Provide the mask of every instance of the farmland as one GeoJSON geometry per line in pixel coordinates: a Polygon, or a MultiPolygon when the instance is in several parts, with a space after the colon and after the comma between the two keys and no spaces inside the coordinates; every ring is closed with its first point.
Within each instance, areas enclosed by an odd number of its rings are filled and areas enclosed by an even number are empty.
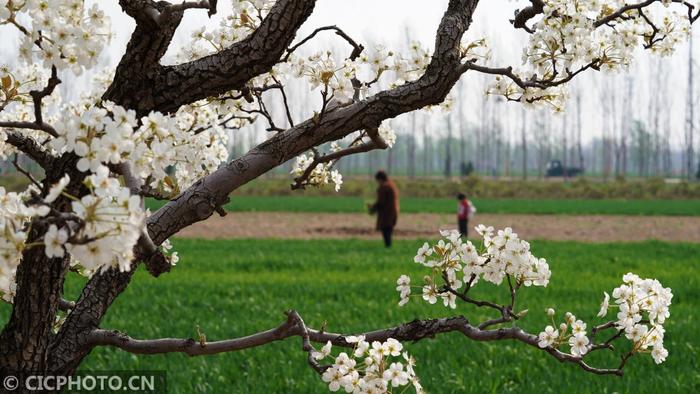
{"type": "MultiPolygon", "coordinates": [[[[348,333],[394,325],[414,319],[463,314],[474,322],[489,316],[486,311],[462,305],[455,311],[414,301],[399,309],[393,283],[400,274],[421,275],[411,258],[423,240],[400,240],[390,253],[376,242],[355,240],[283,241],[257,239],[214,241],[175,239],[175,246],[183,258],[172,272],[156,280],[140,269],[131,285],[109,312],[102,326],[122,330],[137,338],[174,337],[196,337],[196,325],[211,340],[240,336],[276,326],[283,320],[283,310],[297,309],[311,327],[319,327],[326,321],[328,330],[348,333]]],[[[530,331],[539,331],[547,322],[543,310],[551,305],[561,314],[568,311],[593,324],[601,321],[595,317],[604,290],[610,292],[627,271],[657,278],[674,291],[666,342],[670,355],[666,363],[656,367],[648,355],[631,359],[625,378],[592,376],[571,365],[563,365],[541,352],[516,342],[477,343],[453,333],[406,346],[418,360],[417,370],[429,392],[594,392],[692,392],[700,390],[700,376],[696,354],[700,345],[693,316],[700,297],[697,269],[700,245],[651,242],[638,243],[590,244],[545,241],[532,244],[536,255],[548,258],[553,272],[550,287],[523,290],[520,305],[531,310],[520,326],[530,331]]],[[[203,392],[324,392],[324,384],[306,364],[298,339],[290,339],[262,347],[218,356],[193,358],[178,354],[163,356],[136,356],[106,347],[93,351],[81,368],[85,370],[167,370],[170,391],[180,393],[203,392]]],[[[475,297],[500,300],[507,296],[505,290],[485,283],[476,286],[475,297]]],[[[66,297],[74,300],[84,279],[72,275],[66,287],[66,297]]],[[[613,355],[601,353],[591,361],[599,366],[619,361],[613,355]]],[[[10,307],[0,304],[0,321],[6,321],[10,307]]]]}
{"type": "MultiPolygon", "coordinates": [[[[674,216],[700,216],[700,199],[678,200],[626,200],[606,199],[602,200],[586,199],[485,199],[476,198],[472,200],[480,213],[509,214],[544,214],[567,215],[645,215],[674,216]]],[[[366,212],[366,204],[372,201],[370,197],[340,196],[293,195],[281,196],[249,195],[233,195],[230,204],[225,205],[225,210],[244,212],[254,211],[261,212],[307,212],[358,213],[366,212]]],[[[401,199],[401,213],[454,213],[456,209],[456,200],[447,198],[405,197],[401,199]]],[[[152,210],[162,205],[163,202],[151,200],[148,205],[152,210]]]]}

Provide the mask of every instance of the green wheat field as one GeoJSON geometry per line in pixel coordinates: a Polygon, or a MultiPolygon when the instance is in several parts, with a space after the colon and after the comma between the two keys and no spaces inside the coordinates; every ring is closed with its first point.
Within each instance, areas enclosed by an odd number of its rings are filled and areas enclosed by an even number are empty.
{"type": "MultiPolygon", "coordinates": [[[[394,280],[404,272],[419,280],[423,271],[411,260],[422,240],[397,242],[394,249],[388,252],[376,241],[304,241],[236,240],[224,241],[174,240],[182,259],[172,272],[154,280],[141,268],[125,293],[119,298],[105,319],[102,327],[121,330],[136,338],[175,337],[196,337],[197,324],[209,341],[241,336],[280,325],[285,310],[297,309],[311,328],[326,323],[328,331],[349,333],[391,326],[418,318],[432,318],[460,314],[475,322],[490,316],[488,311],[461,304],[456,311],[414,300],[399,309],[394,280]]],[[[698,277],[700,245],[652,242],[603,244],[533,242],[534,254],[548,259],[553,273],[549,287],[524,289],[518,304],[531,312],[518,324],[534,333],[546,325],[545,307],[556,308],[559,319],[568,310],[592,325],[602,321],[595,317],[604,290],[609,292],[621,282],[621,276],[630,270],[644,277],[655,277],[674,291],[671,319],[667,321],[666,345],[670,353],[667,362],[657,367],[648,354],[632,358],[624,377],[590,375],[572,365],[563,365],[540,351],[518,342],[476,343],[458,334],[441,335],[434,339],[405,344],[418,361],[417,372],[430,393],[501,392],[563,393],[568,391],[598,393],[679,392],[700,392],[700,370],[697,356],[700,344],[695,316],[700,299],[698,277]]],[[[85,370],[167,370],[168,392],[183,393],[322,393],[328,391],[320,378],[307,365],[297,337],[269,345],[230,354],[192,358],[181,354],[150,356],[134,356],[116,349],[106,348],[94,350],[81,367],[85,370]]],[[[473,297],[506,301],[506,289],[483,282],[474,289],[473,297]]],[[[598,366],[617,366],[619,356],[601,351],[590,362],[598,366]]],[[[66,296],[74,300],[84,279],[72,276],[67,283],[66,296]]],[[[11,308],[0,305],[0,324],[5,322],[11,308]]]]}
{"type": "MultiPolygon", "coordinates": [[[[588,215],[675,216],[700,216],[700,200],[620,200],[608,199],[604,200],[524,199],[472,199],[479,213],[520,214],[588,215]]],[[[318,196],[308,195],[286,196],[267,196],[233,195],[230,203],[224,207],[229,211],[296,212],[360,213],[364,211],[365,204],[374,199],[351,196],[318,196]]],[[[451,214],[455,213],[456,199],[442,198],[403,197],[400,203],[402,213],[447,213],[451,214]]],[[[153,210],[163,205],[163,202],[152,200],[147,205],[153,210]]]]}

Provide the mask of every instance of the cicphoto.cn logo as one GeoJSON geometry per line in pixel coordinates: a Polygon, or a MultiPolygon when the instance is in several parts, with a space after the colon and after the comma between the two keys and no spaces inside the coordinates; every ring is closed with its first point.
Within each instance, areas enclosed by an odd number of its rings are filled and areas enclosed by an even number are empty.
{"type": "Polygon", "coordinates": [[[22,391],[80,393],[167,393],[165,371],[82,371],[70,376],[60,375],[33,375],[21,374],[9,375],[2,377],[2,391],[7,392],[22,391]]]}

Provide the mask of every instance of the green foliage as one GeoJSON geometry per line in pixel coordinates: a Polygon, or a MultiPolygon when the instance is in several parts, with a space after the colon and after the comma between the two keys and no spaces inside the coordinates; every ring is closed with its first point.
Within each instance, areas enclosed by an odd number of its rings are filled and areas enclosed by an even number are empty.
{"type": "MultiPolygon", "coordinates": [[[[297,241],[251,240],[219,241],[175,240],[175,246],[183,258],[172,272],[154,280],[141,268],[125,293],[115,302],[102,327],[121,330],[137,338],[195,337],[197,324],[209,340],[237,337],[281,324],[284,310],[296,308],[310,326],[321,327],[325,321],[329,331],[355,332],[389,326],[416,319],[462,314],[475,322],[490,316],[489,311],[462,305],[455,311],[413,300],[405,308],[398,308],[394,281],[402,273],[411,274],[415,281],[424,272],[411,260],[421,241],[397,241],[395,249],[385,250],[379,241],[297,241]]],[[[651,242],[626,244],[601,244],[533,242],[534,254],[548,258],[553,272],[549,288],[524,289],[518,305],[531,311],[520,323],[528,331],[540,331],[547,323],[544,308],[555,307],[560,318],[568,310],[591,325],[603,321],[595,317],[604,290],[609,292],[621,282],[621,276],[630,270],[644,277],[655,277],[675,291],[665,340],[670,353],[667,363],[655,366],[649,355],[632,358],[623,378],[590,375],[572,365],[564,365],[538,350],[517,342],[476,343],[458,334],[443,335],[406,346],[418,360],[417,370],[427,388],[433,393],[482,392],[583,393],[625,392],[696,392],[700,390],[700,367],[696,354],[700,346],[694,314],[700,301],[698,277],[700,245],[651,242]]],[[[82,366],[83,370],[136,369],[168,371],[169,393],[211,392],[218,393],[326,393],[324,384],[307,365],[299,340],[295,338],[257,348],[229,354],[192,358],[182,355],[135,356],[115,349],[103,348],[94,350],[82,366]]],[[[507,289],[481,282],[474,290],[473,297],[507,301],[507,289]]],[[[600,351],[590,362],[598,366],[617,365],[617,356],[600,351]]],[[[83,282],[70,275],[65,296],[74,300],[83,282]]],[[[0,322],[6,321],[10,308],[0,305],[0,322]]]]}
{"type": "MultiPolygon", "coordinates": [[[[478,210],[478,214],[487,213],[520,214],[614,215],[659,215],[696,216],[700,215],[700,200],[568,200],[530,199],[524,200],[502,199],[478,199],[472,199],[478,210]]],[[[296,212],[328,212],[359,213],[366,212],[365,205],[374,197],[330,196],[302,195],[293,196],[264,196],[234,195],[231,202],[224,207],[229,211],[296,212]]],[[[457,199],[413,197],[405,197],[400,200],[401,213],[444,213],[455,214],[457,199]]],[[[164,203],[151,200],[147,204],[153,211],[164,203]]]]}

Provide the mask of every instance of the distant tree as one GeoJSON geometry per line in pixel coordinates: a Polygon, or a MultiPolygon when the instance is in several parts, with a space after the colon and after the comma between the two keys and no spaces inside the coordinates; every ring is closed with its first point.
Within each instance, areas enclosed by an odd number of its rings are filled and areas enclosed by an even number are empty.
{"type": "Polygon", "coordinates": [[[527,135],[527,125],[528,123],[527,112],[523,109],[521,113],[522,114],[521,119],[521,137],[522,159],[522,177],[525,181],[527,179],[528,165],[527,135]]]}
{"type": "Polygon", "coordinates": [[[475,170],[472,160],[467,163],[461,163],[461,174],[463,177],[467,177],[473,174],[475,170]]]}
{"type": "Polygon", "coordinates": [[[444,176],[447,178],[451,177],[452,173],[452,161],[453,129],[453,117],[449,113],[446,118],[447,128],[447,137],[445,143],[445,149],[444,176]]]}
{"type": "Polygon", "coordinates": [[[692,170],[694,167],[694,161],[695,157],[694,148],[695,111],[695,95],[696,93],[694,89],[694,67],[695,69],[694,58],[693,37],[691,34],[688,49],[688,63],[687,86],[686,113],[685,140],[685,173],[688,179],[692,179],[692,170]]]}

